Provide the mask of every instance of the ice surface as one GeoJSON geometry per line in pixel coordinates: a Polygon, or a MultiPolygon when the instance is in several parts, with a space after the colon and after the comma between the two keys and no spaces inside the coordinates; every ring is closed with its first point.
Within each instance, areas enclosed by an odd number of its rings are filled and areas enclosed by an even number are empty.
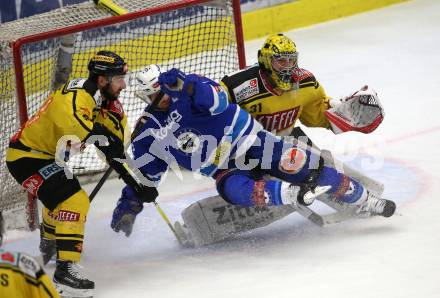
{"type": "MultiPolygon", "coordinates": [[[[379,218],[350,221],[322,229],[294,214],[274,224],[223,243],[198,249],[182,249],[152,205],[147,207],[137,218],[135,229],[130,238],[114,233],[109,226],[111,214],[121,188],[120,181],[109,181],[92,204],[86,227],[87,231],[82,262],[86,275],[96,282],[96,297],[276,297],[339,297],[439,297],[440,289],[440,183],[440,159],[438,152],[440,145],[440,118],[436,109],[440,107],[439,87],[440,83],[440,0],[417,0],[287,33],[294,39],[300,52],[300,66],[313,72],[329,94],[335,97],[345,95],[367,83],[377,90],[386,110],[385,122],[371,135],[348,134],[336,136],[322,129],[305,130],[319,146],[334,151],[343,159],[384,182],[386,196],[398,202],[398,214],[389,219],[379,218]]],[[[212,181],[206,179],[196,180],[185,172],[183,182],[171,175],[161,187],[159,203],[172,220],[180,219],[180,211],[194,199],[215,193],[212,181]]],[[[37,255],[38,237],[36,233],[8,233],[6,247],[37,255]]],[[[261,39],[246,43],[247,64],[255,63],[257,49],[263,43],[261,39]]],[[[47,271],[53,274],[54,264],[48,264],[47,271]]]]}

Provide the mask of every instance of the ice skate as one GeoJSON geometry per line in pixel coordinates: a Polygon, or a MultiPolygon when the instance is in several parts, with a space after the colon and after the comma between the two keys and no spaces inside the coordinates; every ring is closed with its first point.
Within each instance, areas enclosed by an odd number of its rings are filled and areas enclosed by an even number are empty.
{"type": "Polygon", "coordinates": [[[332,186],[321,186],[311,187],[306,184],[297,185],[293,184],[283,184],[281,188],[281,194],[282,200],[284,204],[291,204],[295,206],[299,204],[304,206],[308,206],[312,204],[317,197],[327,192],[332,186]]]}
{"type": "Polygon", "coordinates": [[[371,192],[367,190],[366,199],[363,203],[359,205],[359,209],[356,212],[360,215],[372,216],[379,215],[385,217],[391,217],[394,213],[397,205],[393,201],[379,198],[378,196],[371,192]]]}
{"type": "Polygon", "coordinates": [[[53,281],[55,286],[61,297],[93,297],[94,287],[94,282],[89,280],[80,274],[80,266],[72,261],[63,261],[57,260],[56,270],[55,271],[53,281]]]}

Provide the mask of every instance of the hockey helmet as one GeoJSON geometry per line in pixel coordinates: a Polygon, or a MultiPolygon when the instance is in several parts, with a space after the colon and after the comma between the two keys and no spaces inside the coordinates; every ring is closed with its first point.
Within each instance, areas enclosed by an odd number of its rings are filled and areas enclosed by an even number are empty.
{"type": "Polygon", "coordinates": [[[157,65],[153,64],[148,66],[138,73],[136,75],[136,80],[135,95],[141,99],[149,104],[151,104],[152,101],[150,96],[160,91],[160,85],[158,79],[161,72],[161,68],[157,65]]]}
{"type": "Polygon", "coordinates": [[[96,76],[100,75],[108,77],[124,75],[126,74],[128,69],[127,65],[124,60],[120,56],[113,52],[105,50],[98,52],[90,61],[88,65],[88,69],[90,73],[90,76],[96,76]]]}
{"type": "Polygon", "coordinates": [[[298,66],[297,60],[298,56],[295,43],[289,38],[280,33],[275,35],[272,35],[267,38],[262,48],[258,52],[258,62],[261,68],[267,75],[269,80],[273,87],[286,91],[292,90],[294,86],[294,82],[292,78],[292,73],[298,66]]]}

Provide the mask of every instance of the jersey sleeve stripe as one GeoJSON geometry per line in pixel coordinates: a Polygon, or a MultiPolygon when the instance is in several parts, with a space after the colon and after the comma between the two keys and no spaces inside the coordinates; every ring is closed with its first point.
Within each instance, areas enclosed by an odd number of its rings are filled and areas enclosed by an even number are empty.
{"type": "Polygon", "coordinates": [[[213,92],[213,104],[212,106],[209,110],[212,115],[220,114],[226,110],[228,103],[227,95],[225,91],[223,90],[217,91],[212,85],[211,88],[213,92]]]}

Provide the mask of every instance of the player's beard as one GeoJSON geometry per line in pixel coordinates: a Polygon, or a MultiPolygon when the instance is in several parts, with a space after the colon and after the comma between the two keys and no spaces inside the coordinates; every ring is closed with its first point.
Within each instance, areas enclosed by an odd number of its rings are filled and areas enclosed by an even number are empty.
{"type": "Polygon", "coordinates": [[[101,91],[101,93],[105,100],[112,101],[117,100],[119,95],[119,92],[116,93],[111,91],[111,88],[110,83],[107,83],[101,91]]]}

